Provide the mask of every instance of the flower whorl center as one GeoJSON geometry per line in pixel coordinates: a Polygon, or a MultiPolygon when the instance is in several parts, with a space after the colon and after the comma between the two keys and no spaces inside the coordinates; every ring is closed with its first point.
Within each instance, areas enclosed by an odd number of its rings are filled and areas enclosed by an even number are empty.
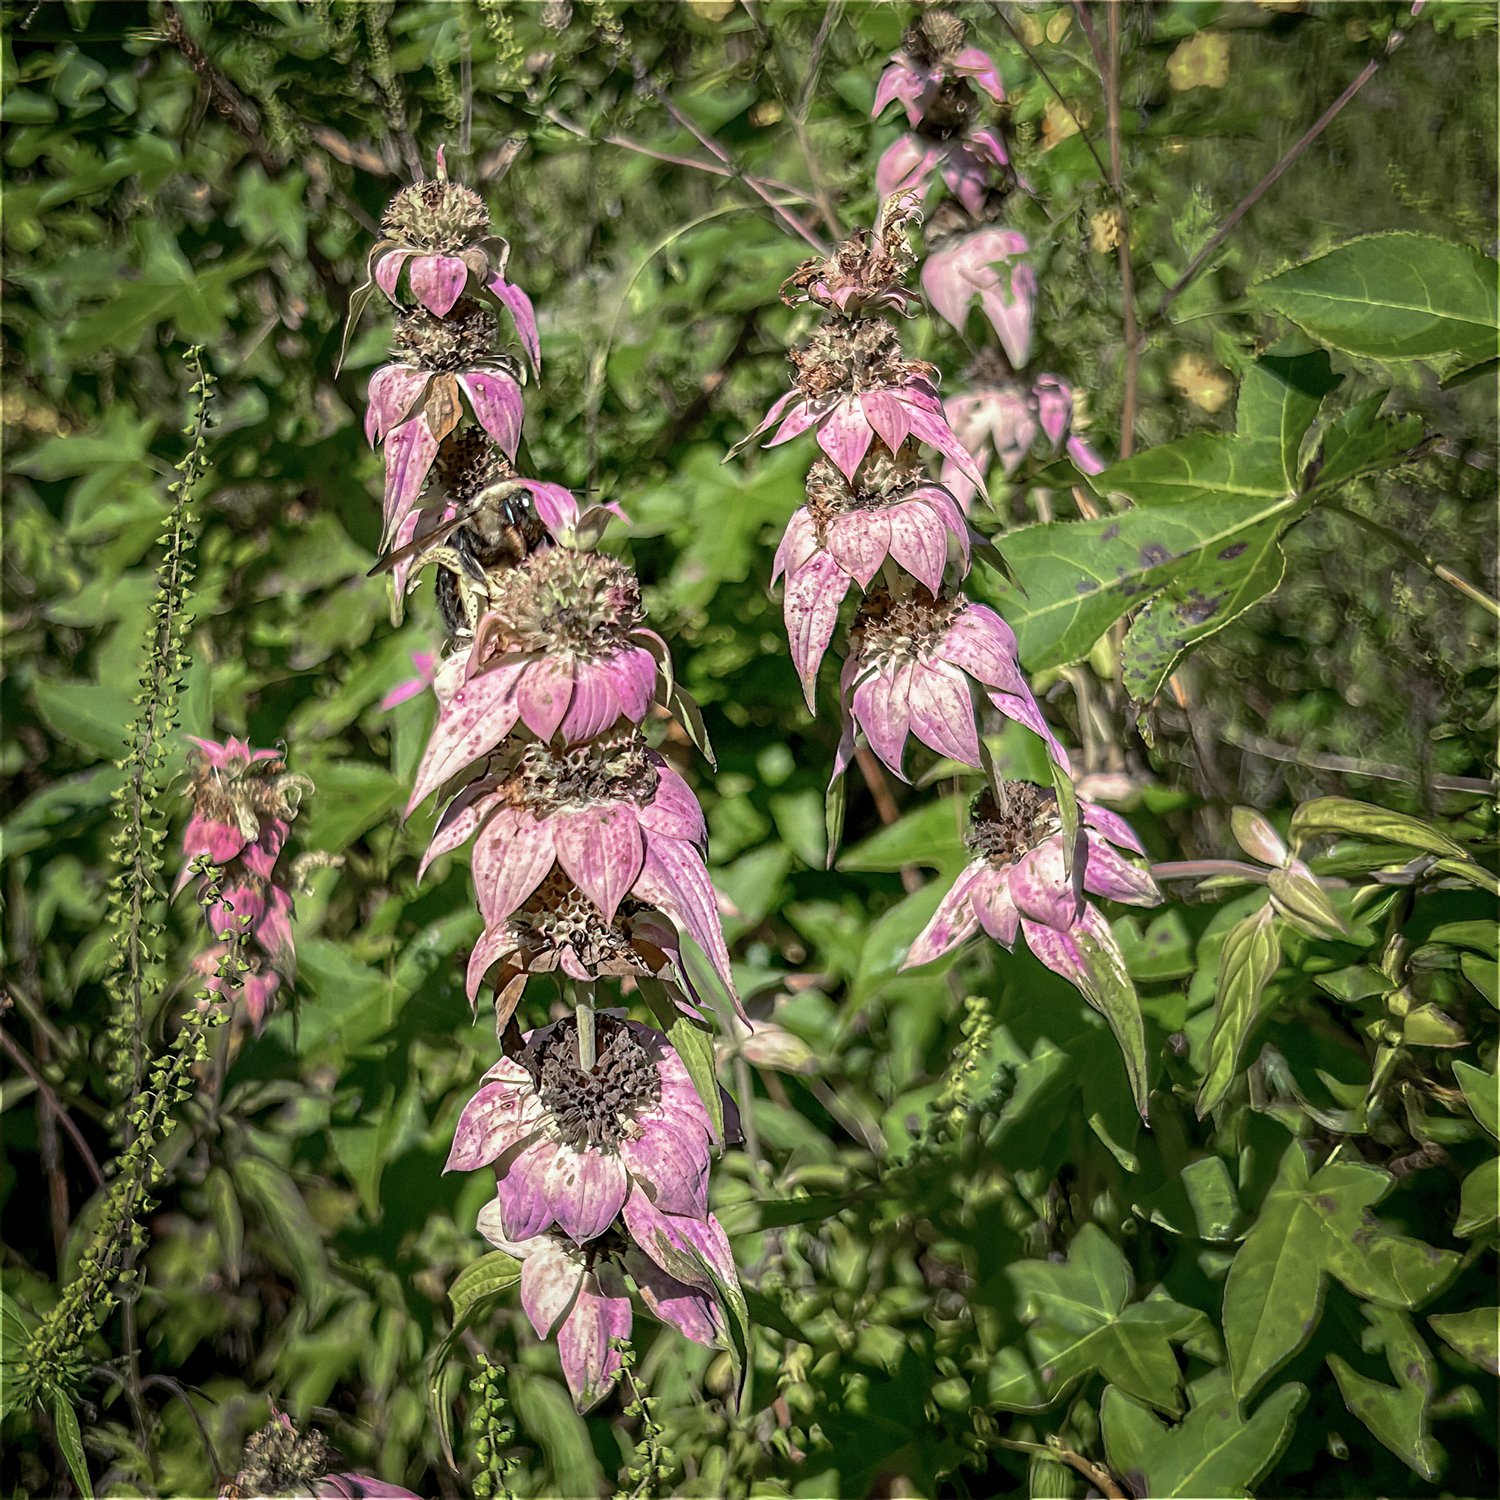
{"type": "Polygon", "coordinates": [[[1050,789],[1026,781],[1006,781],[1001,783],[1000,798],[988,787],[976,797],[971,807],[971,828],[965,840],[971,851],[998,868],[1008,866],[1061,830],[1055,793],[1050,789]]]}
{"type": "Polygon", "coordinates": [[[634,728],[607,734],[585,744],[561,750],[539,743],[528,744],[521,753],[520,761],[505,783],[506,799],[543,818],[561,809],[575,809],[616,801],[630,801],[641,807],[650,801],[660,779],[645,741],[634,728]]]}
{"type": "Polygon", "coordinates": [[[896,596],[883,586],[874,587],[866,597],[855,625],[861,653],[866,660],[875,657],[917,659],[924,656],[949,627],[955,617],[966,605],[963,599],[933,595],[918,583],[906,594],[896,596]]]}
{"type": "Polygon", "coordinates": [[[631,632],[642,625],[644,617],[638,581],[629,569],[609,555],[553,546],[534,553],[519,566],[498,576],[493,583],[490,606],[500,625],[500,637],[514,647],[588,658],[610,655],[626,646],[631,632]]]}
{"type": "Polygon", "coordinates": [[[313,1430],[299,1435],[285,1419],[273,1422],[251,1435],[246,1442],[236,1483],[243,1494],[261,1496],[299,1495],[308,1493],[312,1484],[328,1472],[331,1455],[328,1441],[322,1433],[313,1430]]]}
{"type": "Polygon", "coordinates": [[[436,253],[449,253],[460,250],[490,233],[490,217],[483,200],[476,192],[445,180],[426,180],[404,188],[395,195],[382,218],[382,228],[389,235],[419,250],[436,253]]]}
{"type": "Polygon", "coordinates": [[[286,771],[286,762],[279,757],[255,760],[232,752],[223,764],[215,765],[206,757],[200,757],[194,766],[188,790],[196,815],[239,828],[253,839],[265,823],[294,817],[308,783],[306,778],[286,771]]]}
{"type": "Polygon", "coordinates": [[[464,297],[440,320],[422,308],[398,314],[394,339],[395,347],[404,358],[429,370],[448,373],[470,370],[481,363],[492,359],[496,336],[495,323],[490,313],[476,301],[464,297]]]}
{"type": "Polygon", "coordinates": [[[660,1101],[661,1087],[657,1066],[644,1045],[623,1023],[608,1015],[596,1017],[597,1060],[592,1073],[579,1070],[577,1023],[570,1018],[548,1029],[546,1036],[529,1044],[520,1061],[531,1072],[542,1102],[549,1111],[563,1141],[574,1149],[612,1149],[624,1139],[637,1116],[660,1101]]]}
{"type": "Polygon", "coordinates": [[[516,470],[503,453],[478,426],[462,426],[443,441],[435,457],[435,470],[438,478],[456,502],[468,502],[491,484],[516,479],[516,470]]]}
{"type": "Polygon", "coordinates": [[[790,351],[788,356],[796,371],[795,383],[803,395],[812,401],[837,393],[853,393],[866,390],[895,388],[907,384],[913,375],[929,376],[935,372],[931,365],[904,359],[896,329],[884,319],[835,320],[817,329],[803,348],[790,351]]]}
{"type": "Polygon", "coordinates": [[[563,872],[554,868],[530,898],[508,919],[511,927],[533,957],[569,948],[586,968],[595,972],[618,972],[623,968],[645,972],[649,968],[634,947],[625,925],[633,913],[642,909],[632,898],[626,896],[614,921],[607,921],[600,910],[563,872]]]}
{"type": "Polygon", "coordinates": [[[812,464],[806,481],[807,509],[817,527],[821,538],[827,525],[838,516],[858,511],[878,510],[901,502],[926,480],[916,461],[918,445],[910,441],[894,457],[883,444],[872,444],[870,456],[860,465],[852,485],[830,460],[820,458],[812,464]]]}

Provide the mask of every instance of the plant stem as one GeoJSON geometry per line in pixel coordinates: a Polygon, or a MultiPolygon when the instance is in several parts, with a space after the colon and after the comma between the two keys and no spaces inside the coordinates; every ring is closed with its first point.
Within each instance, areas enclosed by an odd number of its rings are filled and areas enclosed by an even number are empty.
{"type": "Polygon", "coordinates": [[[577,989],[576,1017],[579,1065],[582,1072],[591,1074],[596,1064],[596,1013],[594,1007],[592,985],[580,984],[577,989]]]}
{"type": "Polygon", "coordinates": [[[1131,251],[1130,222],[1124,187],[1121,141],[1120,104],[1120,6],[1111,3],[1108,10],[1108,56],[1105,82],[1111,178],[1119,224],[1119,240],[1117,251],[1121,279],[1125,349],[1124,384],[1121,419],[1120,459],[1128,458],[1133,451],[1138,385],[1140,344],[1135,307],[1135,289],[1131,251]]]}

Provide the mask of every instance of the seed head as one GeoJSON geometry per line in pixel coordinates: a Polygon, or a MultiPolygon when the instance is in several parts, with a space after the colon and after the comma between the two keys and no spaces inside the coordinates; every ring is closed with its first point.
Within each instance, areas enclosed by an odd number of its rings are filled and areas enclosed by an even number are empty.
{"type": "Polygon", "coordinates": [[[491,231],[489,213],[481,197],[473,191],[446,180],[434,179],[417,183],[400,190],[392,200],[382,219],[382,229],[391,237],[417,250],[432,253],[452,254],[489,235],[491,231]]]}
{"type": "Polygon", "coordinates": [[[596,1018],[596,1065],[590,1074],[578,1068],[577,1024],[567,1019],[530,1043],[519,1060],[531,1073],[543,1103],[553,1117],[562,1140],[574,1149],[615,1147],[624,1139],[637,1116],[657,1103],[662,1093],[657,1065],[639,1039],[614,1017],[601,1015],[596,1018]]]}
{"type": "Polygon", "coordinates": [[[988,786],[978,794],[971,806],[971,828],[965,840],[969,848],[997,868],[1005,867],[1061,830],[1055,793],[1050,789],[1026,781],[1004,781],[999,799],[988,786]]]}

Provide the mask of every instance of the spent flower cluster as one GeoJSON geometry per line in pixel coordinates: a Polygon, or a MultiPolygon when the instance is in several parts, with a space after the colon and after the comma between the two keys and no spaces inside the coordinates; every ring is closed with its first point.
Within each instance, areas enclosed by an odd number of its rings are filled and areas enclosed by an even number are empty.
{"type": "Polygon", "coordinates": [[[613,978],[663,1016],[701,1024],[705,1002],[683,956],[684,937],[707,956],[718,989],[739,1007],[706,859],[707,827],[691,787],[642,730],[656,709],[674,714],[706,749],[696,708],[676,684],[666,643],[646,625],[639,584],[629,566],[594,547],[616,506],[581,507],[566,488],[518,475],[524,380],[540,376],[541,356],[532,302],[506,275],[508,252],[477,193],[447,180],[441,155],[436,176],[397,193],[370,261],[370,280],[397,308],[397,357],[372,377],[366,432],[385,457],[385,562],[402,594],[431,563],[449,647],[432,674],[438,719],[415,778],[408,814],[436,792],[442,807],[422,867],[468,843],[483,930],[467,965],[471,1000],[490,984],[502,1054],[460,1116],[448,1169],[495,1171],[497,1196],[480,1215],[480,1232],[520,1262],[521,1302],[539,1336],[556,1336],[566,1378],[581,1409],[597,1403],[617,1384],[633,1314],[626,1276],[650,1312],[701,1343],[720,1342],[739,1286],[727,1238],[707,1207],[710,1157],[733,1110],[708,1076],[694,1078],[662,1033],[615,1010],[595,1010],[596,985],[613,978]],[[573,1001],[574,1012],[521,1035],[509,1024],[530,978],[549,974],[573,1001]],[[501,316],[515,332],[524,360],[500,346],[501,316]]]}

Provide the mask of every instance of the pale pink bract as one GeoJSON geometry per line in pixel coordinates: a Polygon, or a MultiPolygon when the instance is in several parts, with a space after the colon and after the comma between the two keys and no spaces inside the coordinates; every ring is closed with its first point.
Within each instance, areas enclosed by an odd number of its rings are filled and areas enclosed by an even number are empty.
{"type": "Polygon", "coordinates": [[[1024,234],[991,226],[949,241],[927,257],[921,272],[922,287],[933,308],[960,333],[964,331],[972,304],[977,299],[1013,368],[1024,366],[1030,357],[1037,282],[1034,270],[1022,258],[1031,248],[1024,234]]]}

